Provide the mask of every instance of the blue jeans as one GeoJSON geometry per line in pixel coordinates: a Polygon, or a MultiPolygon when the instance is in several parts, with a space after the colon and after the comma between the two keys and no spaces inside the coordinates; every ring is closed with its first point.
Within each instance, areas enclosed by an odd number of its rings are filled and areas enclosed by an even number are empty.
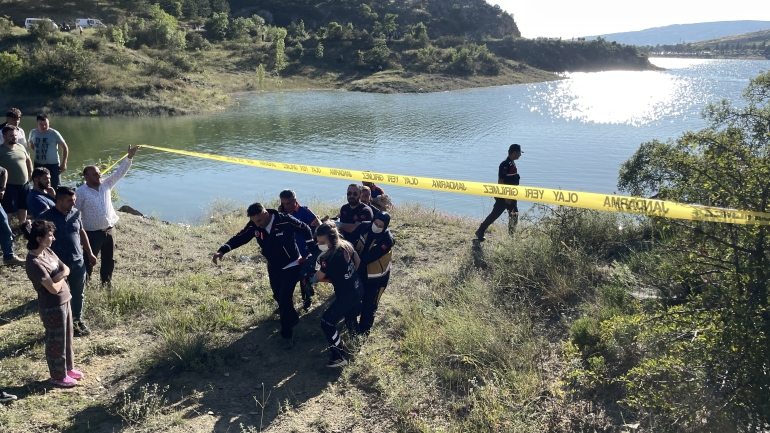
{"type": "Polygon", "coordinates": [[[9,221],[7,215],[4,210],[0,206],[0,248],[3,253],[3,260],[9,260],[14,257],[13,244],[13,238],[11,229],[9,225],[9,221]]]}
{"type": "Polygon", "coordinates": [[[70,274],[67,278],[68,283],[72,297],[71,304],[73,322],[82,320],[82,313],[85,299],[84,292],[86,281],[86,266],[83,259],[73,263],[65,263],[70,269],[70,274]]]}

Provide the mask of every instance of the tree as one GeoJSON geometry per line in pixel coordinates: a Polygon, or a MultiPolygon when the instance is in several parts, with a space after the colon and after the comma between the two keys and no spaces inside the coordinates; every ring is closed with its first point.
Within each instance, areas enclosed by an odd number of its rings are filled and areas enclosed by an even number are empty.
{"type": "Polygon", "coordinates": [[[171,15],[167,13],[156,3],[150,7],[151,19],[149,25],[149,29],[153,42],[153,46],[174,49],[184,49],[186,45],[184,31],[179,29],[178,21],[171,15]]]}
{"type": "MultiPolygon", "coordinates": [[[[742,225],[652,218],[659,238],[639,265],[644,284],[660,289],[661,300],[634,315],[602,324],[608,335],[631,334],[640,354],[634,366],[619,378],[628,390],[627,405],[644,408],[659,417],[659,425],[676,420],[671,429],[685,429],[692,425],[704,430],[722,430],[719,423],[732,423],[740,431],[761,431],[770,421],[770,333],[770,226],[751,224],[742,225]],[[703,418],[711,421],[713,428],[701,424],[703,418]]],[[[746,105],[739,108],[726,101],[708,106],[702,113],[709,126],[702,130],[686,133],[675,141],[643,143],[635,154],[621,166],[618,187],[640,197],[654,194],[663,199],[696,204],[706,204],[747,211],[770,212],[770,72],[751,80],[743,95],[746,105]]]]}
{"type": "Polygon", "coordinates": [[[320,41],[317,46],[316,45],[315,54],[316,58],[320,59],[323,58],[324,54],[324,48],[322,43],[320,41]]]}
{"type": "Polygon", "coordinates": [[[398,29],[398,24],[394,22],[398,18],[398,14],[393,14],[387,13],[389,14],[385,14],[382,25],[382,29],[386,34],[395,33],[398,29]]]}
{"type": "Polygon", "coordinates": [[[304,48],[300,42],[297,42],[295,46],[295,50],[298,54],[299,59],[302,59],[304,55],[304,48]]]}
{"type": "Polygon", "coordinates": [[[370,52],[370,57],[373,63],[377,65],[382,65],[387,63],[388,58],[390,55],[390,51],[385,40],[379,39],[374,41],[374,45],[370,52]]]}
{"type": "Polygon", "coordinates": [[[256,28],[254,21],[248,18],[242,17],[238,17],[233,20],[230,29],[232,35],[232,39],[240,39],[249,36],[250,32],[256,28]]]}
{"type": "Polygon", "coordinates": [[[264,66],[260,63],[257,68],[256,71],[259,86],[261,87],[265,79],[265,76],[266,72],[264,66]]]}
{"type": "Polygon", "coordinates": [[[334,39],[338,40],[343,38],[344,33],[343,28],[339,23],[333,21],[328,24],[327,28],[326,37],[330,39],[334,39]]]}
{"type": "Polygon", "coordinates": [[[12,22],[12,21],[7,18],[3,17],[0,17],[0,38],[3,38],[9,36],[12,32],[14,26],[12,22]]]}
{"type": "Polygon", "coordinates": [[[214,12],[211,17],[207,20],[205,25],[207,33],[211,39],[217,39],[221,40],[224,39],[229,29],[229,21],[227,13],[218,13],[214,12]]]}
{"type": "Polygon", "coordinates": [[[136,14],[141,14],[148,10],[149,4],[148,0],[114,0],[115,5],[122,9],[126,11],[129,16],[136,14]]]}
{"type": "Polygon", "coordinates": [[[15,53],[2,52],[0,55],[0,84],[4,87],[13,83],[16,79],[20,77],[23,71],[23,63],[15,53]]]}
{"type": "Polygon", "coordinates": [[[287,66],[287,63],[285,59],[285,38],[288,32],[284,29],[279,27],[274,41],[275,59],[275,64],[274,66],[276,74],[277,74],[287,66]]]}
{"type": "Polygon", "coordinates": [[[412,32],[412,36],[419,46],[425,47],[430,44],[430,40],[428,36],[427,29],[424,23],[420,22],[413,27],[412,32]]]}
{"type": "Polygon", "coordinates": [[[74,38],[65,38],[65,40],[54,45],[42,43],[40,48],[35,49],[31,57],[26,76],[30,78],[36,85],[54,93],[59,94],[72,91],[80,86],[89,84],[93,77],[92,66],[93,62],[92,55],[84,49],[80,39],[74,38]]]}
{"type": "Polygon", "coordinates": [[[378,16],[378,14],[372,11],[371,7],[369,5],[365,4],[360,4],[358,10],[359,15],[366,20],[377,20],[378,16]]]}
{"type": "Polygon", "coordinates": [[[230,5],[228,0],[210,0],[211,9],[212,13],[224,13],[229,15],[230,11],[230,5]]]}

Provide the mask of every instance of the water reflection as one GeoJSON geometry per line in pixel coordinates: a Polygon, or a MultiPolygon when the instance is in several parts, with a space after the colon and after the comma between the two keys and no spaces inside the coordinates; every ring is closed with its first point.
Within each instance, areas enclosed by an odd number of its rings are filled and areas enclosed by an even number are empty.
{"type": "MultiPolygon", "coordinates": [[[[669,69],[659,72],[570,73],[568,81],[419,95],[381,95],[331,91],[238,95],[238,105],[219,114],[176,118],[55,118],[51,125],[63,134],[71,149],[70,167],[125,153],[126,145],[139,143],[225,155],[354,169],[367,169],[400,174],[477,181],[495,181],[497,167],[510,143],[521,143],[525,153],[519,164],[523,185],[613,193],[619,164],[630,156],[644,140],[665,139],[705,126],[698,113],[706,102],[725,98],[736,99],[751,78],[770,65],[769,61],[747,61],[655,59],[656,64],[669,69]]],[[[340,201],[348,182],[214,162],[147,150],[141,151],[129,176],[121,183],[120,192],[136,209],[173,221],[198,218],[204,205],[222,197],[245,203],[259,197],[275,197],[282,188],[294,188],[306,203],[311,198],[340,201]]],[[[481,217],[491,208],[492,199],[395,187],[385,187],[397,202],[414,201],[454,212],[481,217]]],[[[27,113],[21,124],[28,131],[35,119],[27,113]]]]}

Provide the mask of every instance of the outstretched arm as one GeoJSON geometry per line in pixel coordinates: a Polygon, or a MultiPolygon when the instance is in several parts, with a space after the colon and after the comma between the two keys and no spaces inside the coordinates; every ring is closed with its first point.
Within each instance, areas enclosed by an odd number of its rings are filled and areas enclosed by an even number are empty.
{"type": "Polygon", "coordinates": [[[126,175],[132,163],[132,160],[140,146],[135,146],[133,147],[129,145],[128,150],[128,155],[126,159],[120,164],[115,172],[111,175],[104,179],[103,183],[107,185],[110,189],[120,180],[126,175]]]}
{"type": "Polygon", "coordinates": [[[255,232],[257,229],[255,224],[250,221],[239,233],[234,236],[218,249],[217,253],[213,254],[212,260],[214,264],[217,264],[220,259],[222,259],[225,254],[248,243],[254,236],[255,232]]]}

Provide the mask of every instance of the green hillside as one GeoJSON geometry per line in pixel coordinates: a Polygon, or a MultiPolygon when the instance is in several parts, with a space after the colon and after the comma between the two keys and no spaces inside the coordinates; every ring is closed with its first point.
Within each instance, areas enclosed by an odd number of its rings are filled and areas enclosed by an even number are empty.
{"type": "Polygon", "coordinates": [[[764,58],[770,59],[770,29],[760,31],[740,34],[697,42],[684,44],[649,46],[640,48],[641,51],[649,53],[666,52],[707,57],[764,58]]]}
{"type": "Polygon", "coordinates": [[[554,80],[553,72],[616,69],[649,69],[653,66],[634,48],[601,40],[584,42],[522,38],[512,15],[481,0],[460,0],[454,3],[436,0],[362,1],[274,0],[161,0],[155,5],[146,0],[82,1],[55,0],[46,3],[21,0],[2,3],[6,19],[0,19],[0,67],[7,71],[0,79],[3,95],[1,102],[34,111],[42,110],[57,114],[102,115],[127,114],[135,115],[180,114],[210,111],[226,105],[229,93],[252,90],[332,88],[374,92],[426,92],[554,80]],[[23,29],[25,17],[45,18],[74,26],[75,18],[100,18],[108,27],[68,33],[45,28],[23,29]]]}

